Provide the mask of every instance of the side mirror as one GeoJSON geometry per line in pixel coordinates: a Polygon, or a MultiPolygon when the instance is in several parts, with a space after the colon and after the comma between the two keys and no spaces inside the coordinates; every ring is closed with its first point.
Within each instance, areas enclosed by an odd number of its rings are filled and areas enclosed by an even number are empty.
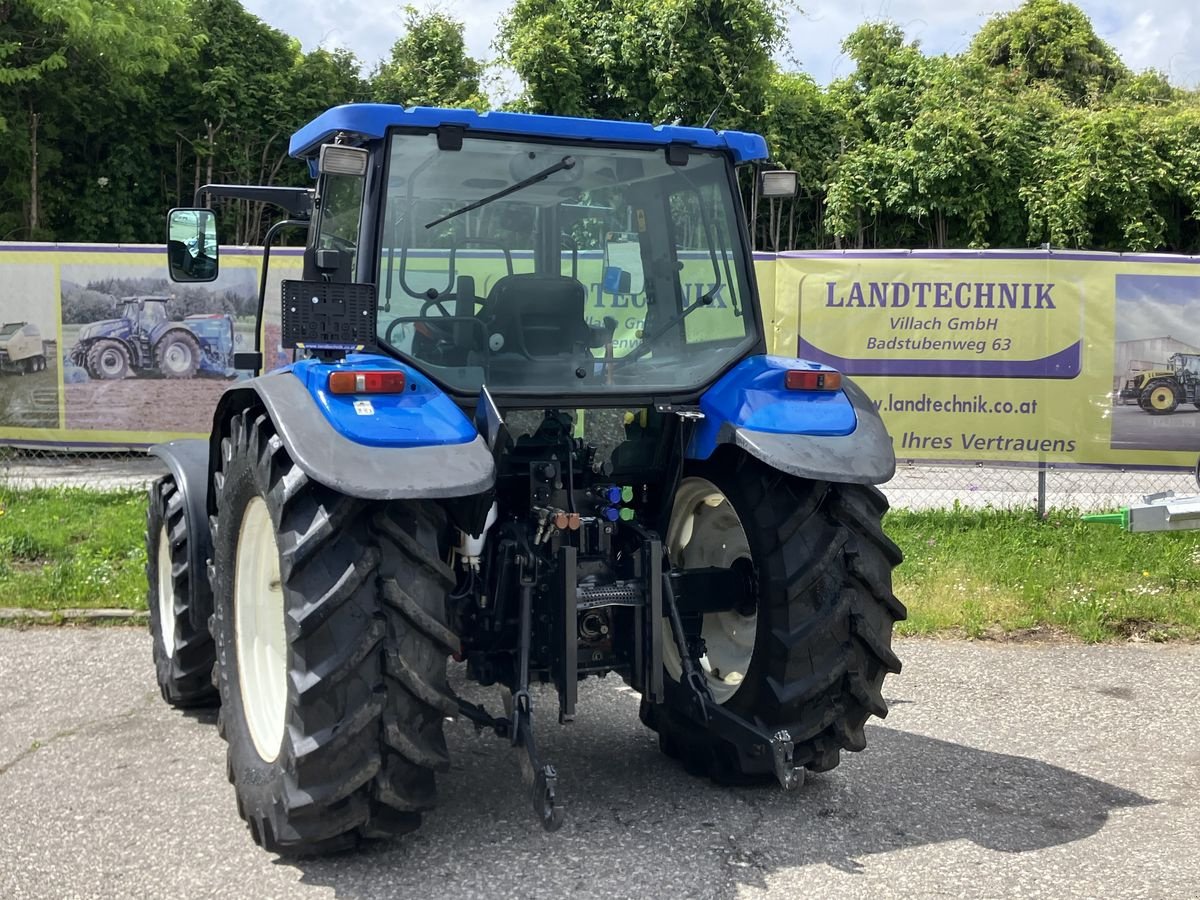
{"type": "Polygon", "coordinates": [[[641,248],[638,234],[609,232],[605,236],[603,252],[603,290],[607,293],[614,293],[640,295],[645,290],[641,248]]]}
{"type": "Polygon", "coordinates": [[[796,195],[798,188],[798,177],[796,171],[782,170],[763,171],[760,178],[761,190],[761,196],[767,198],[790,198],[796,195]]]}
{"type": "Polygon", "coordinates": [[[219,276],[219,252],[215,214],[209,209],[172,209],[168,216],[167,250],[169,275],[172,281],[185,283],[211,282],[219,276]]]}

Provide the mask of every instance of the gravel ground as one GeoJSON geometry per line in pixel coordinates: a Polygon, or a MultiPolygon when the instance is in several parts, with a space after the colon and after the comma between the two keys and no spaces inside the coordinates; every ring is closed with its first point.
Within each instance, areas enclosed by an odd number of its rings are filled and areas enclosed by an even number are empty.
{"type": "MultiPolygon", "coordinates": [[[[1194,712],[1200,689],[1200,646],[1009,645],[909,640],[898,643],[906,670],[885,687],[893,711],[886,724],[869,727],[869,748],[789,795],[776,788],[726,789],[689,777],[662,755],[637,721],[637,698],[612,678],[582,685],[579,720],[565,729],[552,723],[553,694],[540,694],[544,755],[558,766],[569,818],[560,833],[547,835],[533,822],[510,749],[458,722],[447,726],[455,767],[440,780],[440,805],[418,833],[391,844],[325,860],[285,861],[256,849],[236,813],[212,716],[187,716],[166,708],[155,689],[148,637],[141,629],[0,629],[0,896],[7,898],[155,896],[219,897],[871,897],[1200,897],[1200,724],[1194,712]]],[[[463,692],[497,706],[494,695],[471,688],[463,692]]]]}

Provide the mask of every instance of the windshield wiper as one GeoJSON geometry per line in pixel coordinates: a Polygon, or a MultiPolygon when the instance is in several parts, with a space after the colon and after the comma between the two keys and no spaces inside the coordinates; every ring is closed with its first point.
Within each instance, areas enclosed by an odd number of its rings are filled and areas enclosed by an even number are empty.
{"type": "Polygon", "coordinates": [[[638,345],[628,354],[619,360],[619,364],[627,364],[636,360],[652,350],[655,343],[683,321],[692,313],[698,309],[711,306],[724,286],[718,283],[699,297],[695,303],[681,312],[667,323],[652,336],[644,337],[638,345]]]}
{"type": "Polygon", "coordinates": [[[570,156],[564,156],[560,161],[524,179],[470,204],[449,213],[428,223],[423,227],[427,229],[465,213],[481,207],[541,181],[560,171],[572,169],[575,165],[575,159],[570,156]]]}

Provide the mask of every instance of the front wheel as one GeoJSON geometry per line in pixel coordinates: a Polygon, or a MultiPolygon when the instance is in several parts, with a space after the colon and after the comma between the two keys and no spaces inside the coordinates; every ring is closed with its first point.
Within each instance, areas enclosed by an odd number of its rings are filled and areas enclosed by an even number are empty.
{"type": "MultiPolygon", "coordinates": [[[[863,726],[870,715],[885,717],[888,709],[881,693],[884,677],[901,669],[890,645],[894,623],[906,617],[905,608],[892,593],[891,574],[903,555],[884,534],[880,523],[888,504],[879,490],[868,486],[810,481],[782,474],[745,455],[691,468],[678,488],[665,540],[671,567],[685,569],[716,567],[744,569],[751,589],[743,608],[693,617],[684,624],[715,702],[772,730],[787,730],[795,746],[794,764],[821,772],[837,766],[842,750],[860,751],[867,745],[863,726]]],[[[659,733],[662,750],[683,760],[689,770],[721,780],[739,780],[750,773],[731,744],[702,730],[687,714],[688,697],[679,679],[682,665],[669,625],[664,632],[665,704],[642,703],[642,721],[659,733]]]]}
{"type": "Polygon", "coordinates": [[[166,703],[179,708],[215,705],[219,698],[211,680],[215,653],[208,622],[211,611],[211,595],[205,573],[192,571],[190,547],[183,497],[174,478],[168,475],[157,480],[151,487],[148,500],[146,543],[149,623],[153,639],[153,655],[160,692],[166,703]]]}
{"type": "Polygon", "coordinates": [[[92,379],[115,380],[124,379],[129,374],[130,364],[129,354],[124,345],[114,339],[99,339],[89,348],[86,355],[86,368],[92,379]]]}
{"type": "Polygon", "coordinates": [[[444,513],[434,505],[419,503],[372,503],[348,497],[311,480],[291,461],[266,412],[253,410],[234,417],[221,446],[222,469],[213,477],[218,515],[213,519],[214,637],[218,650],[217,677],[222,703],[218,729],[228,743],[228,774],[254,840],[266,849],[287,854],[315,854],[342,849],[364,838],[384,838],[414,830],[434,800],[434,772],[450,766],[441,723],[458,709],[446,682],[446,656],[460,647],[445,625],[445,597],[454,580],[442,560],[446,533],[444,513]]]}

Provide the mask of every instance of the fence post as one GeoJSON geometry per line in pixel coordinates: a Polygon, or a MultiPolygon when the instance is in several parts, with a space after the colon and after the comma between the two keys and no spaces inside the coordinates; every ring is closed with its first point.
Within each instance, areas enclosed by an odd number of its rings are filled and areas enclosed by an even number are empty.
{"type": "Polygon", "coordinates": [[[1047,494],[1046,487],[1046,467],[1044,463],[1039,462],[1038,470],[1037,489],[1037,495],[1038,513],[1039,519],[1045,520],[1046,516],[1047,494]]]}

